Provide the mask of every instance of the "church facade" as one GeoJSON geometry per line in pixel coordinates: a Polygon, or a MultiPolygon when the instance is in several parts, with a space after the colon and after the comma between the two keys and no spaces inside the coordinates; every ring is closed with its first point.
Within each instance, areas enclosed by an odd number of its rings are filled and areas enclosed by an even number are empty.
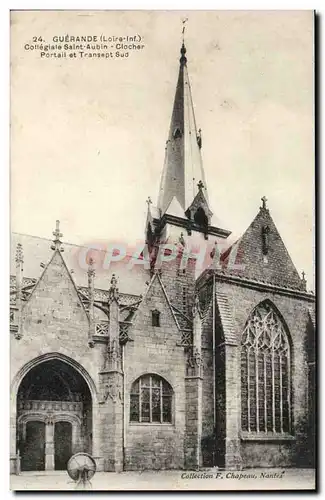
{"type": "Polygon", "coordinates": [[[11,472],[65,469],[71,455],[80,451],[91,453],[100,471],[160,469],[193,469],[216,466],[231,470],[253,467],[314,467],[315,424],[315,296],[307,290],[304,276],[299,276],[272,219],[265,196],[251,225],[234,244],[227,244],[230,233],[212,213],[201,157],[202,137],[196,126],[187,66],[186,49],[182,44],[178,78],[157,205],[149,199],[145,235],[146,244],[135,262],[132,256],[112,260],[106,272],[99,271],[105,259],[105,251],[86,249],[62,242],[58,220],[52,243],[43,239],[13,233],[14,252],[10,282],[11,390],[11,472]],[[87,266],[80,266],[81,257],[87,266]]]}

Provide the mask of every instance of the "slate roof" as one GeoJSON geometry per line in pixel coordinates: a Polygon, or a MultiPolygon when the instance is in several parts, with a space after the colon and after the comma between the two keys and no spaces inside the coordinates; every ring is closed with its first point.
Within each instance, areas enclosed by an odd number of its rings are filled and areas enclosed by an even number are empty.
{"type": "MultiPolygon", "coordinates": [[[[145,269],[143,265],[136,265],[129,269],[128,264],[130,260],[130,256],[120,261],[108,263],[108,253],[104,248],[100,250],[65,242],[63,241],[62,245],[64,249],[63,257],[69,270],[73,269],[73,278],[78,288],[88,286],[87,267],[88,269],[87,258],[91,255],[95,260],[95,287],[97,291],[102,290],[103,298],[110,286],[110,282],[113,272],[118,280],[118,287],[120,292],[131,296],[130,300],[132,303],[132,296],[138,296],[146,291],[146,281],[150,280],[149,271],[145,269]]],[[[48,239],[17,233],[12,233],[11,240],[11,250],[10,273],[13,277],[16,273],[15,260],[15,250],[18,243],[22,244],[24,259],[24,276],[26,285],[34,280],[38,280],[43,270],[41,266],[42,263],[46,265],[49,261],[53,254],[51,247],[52,241],[48,239]]]]}
{"type": "Polygon", "coordinates": [[[304,291],[304,285],[301,278],[296,269],[279,233],[272,218],[268,209],[262,207],[250,225],[240,238],[229,247],[222,255],[221,261],[223,272],[253,280],[298,290],[304,291]],[[263,231],[267,228],[267,241],[263,241],[263,231]]]}
{"type": "Polygon", "coordinates": [[[220,318],[222,325],[224,338],[226,343],[235,344],[237,343],[236,338],[235,331],[233,325],[232,317],[228,301],[227,295],[221,292],[220,290],[216,289],[216,303],[219,313],[220,318]]]}

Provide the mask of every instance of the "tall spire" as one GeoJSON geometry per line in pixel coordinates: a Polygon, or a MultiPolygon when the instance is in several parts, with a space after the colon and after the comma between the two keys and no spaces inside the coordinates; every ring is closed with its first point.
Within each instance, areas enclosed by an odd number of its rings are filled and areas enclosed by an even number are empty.
{"type": "Polygon", "coordinates": [[[172,114],[168,138],[166,145],[164,166],[162,174],[158,202],[158,207],[163,215],[165,213],[173,198],[175,197],[185,213],[199,191],[197,186],[200,181],[203,183],[203,193],[208,203],[208,197],[204,172],[202,163],[201,152],[202,143],[201,130],[197,130],[187,66],[186,48],[183,37],[183,41],[180,52],[181,54],[178,78],[172,114]]]}

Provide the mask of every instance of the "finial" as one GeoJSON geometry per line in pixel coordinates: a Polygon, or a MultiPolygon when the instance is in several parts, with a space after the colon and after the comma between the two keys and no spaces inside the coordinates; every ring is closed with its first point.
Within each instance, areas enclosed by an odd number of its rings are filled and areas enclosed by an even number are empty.
{"type": "Polygon", "coordinates": [[[198,189],[201,190],[204,188],[204,184],[203,183],[201,179],[197,185],[198,189]]]}
{"type": "Polygon", "coordinates": [[[304,288],[305,291],[306,289],[307,282],[306,278],[306,275],[304,271],[302,271],[302,277],[301,281],[304,288]]]}
{"type": "Polygon", "coordinates": [[[94,260],[91,256],[89,259],[88,268],[88,275],[89,277],[93,277],[95,275],[94,264],[94,260]]]}
{"type": "Polygon", "coordinates": [[[180,233],[179,241],[182,246],[185,247],[186,243],[185,239],[184,238],[183,232],[180,233]]]}
{"type": "Polygon", "coordinates": [[[146,201],[147,205],[148,203],[148,209],[151,203],[152,205],[152,201],[150,196],[149,195],[146,201]]]}
{"type": "Polygon", "coordinates": [[[266,202],[268,201],[266,197],[267,196],[263,196],[261,199],[262,203],[262,207],[260,208],[267,209],[266,202]]]}
{"type": "Polygon", "coordinates": [[[109,298],[112,299],[118,299],[118,294],[117,279],[114,273],[113,275],[112,273],[111,284],[109,291],[109,298]]]}
{"type": "Polygon", "coordinates": [[[60,221],[58,220],[56,220],[56,227],[55,231],[53,231],[54,240],[53,241],[54,245],[51,246],[51,249],[54,250],[58,250],[63,251],[63,249],[61,247],[62,242],[61,242],[60,238],[64,235],[60,232],[60,221]]]}
{"type": "Polygon", "coordinates": [[[19,243],[18,242],[16,249],[16,263],[23,263],[23,254],[22,245],[19,243]]]}
{"type": "Polygon", "coordinates": [[[218,250],[218,244],[216,240],[214,243],[214,246],[210,253],[210,257],[213,259],[216,253],[217,248],[218,250]]]}

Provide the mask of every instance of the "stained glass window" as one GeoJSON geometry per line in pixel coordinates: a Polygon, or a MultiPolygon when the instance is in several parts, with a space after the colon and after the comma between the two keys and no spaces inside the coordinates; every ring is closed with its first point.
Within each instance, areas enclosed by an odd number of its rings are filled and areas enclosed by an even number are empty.
{"type": "Polygon", "coordinates": [[[291,410],[290,377],[290,347],[287,335],[282,321],[270,302],[264,302],[256,307],[247,321],[242,337],[241,348],[241,424],[242,430],[251,433],[290,433],[291,410]]]}
{"type": "Polygon", "coordinates": [[[160,377],[155,375],[146,375],[139,378],[132,386],[130,397],[130,422],[151,423],[172,423],[172,400],[173,392],[171,387],[167,381],[160,377]]]}

